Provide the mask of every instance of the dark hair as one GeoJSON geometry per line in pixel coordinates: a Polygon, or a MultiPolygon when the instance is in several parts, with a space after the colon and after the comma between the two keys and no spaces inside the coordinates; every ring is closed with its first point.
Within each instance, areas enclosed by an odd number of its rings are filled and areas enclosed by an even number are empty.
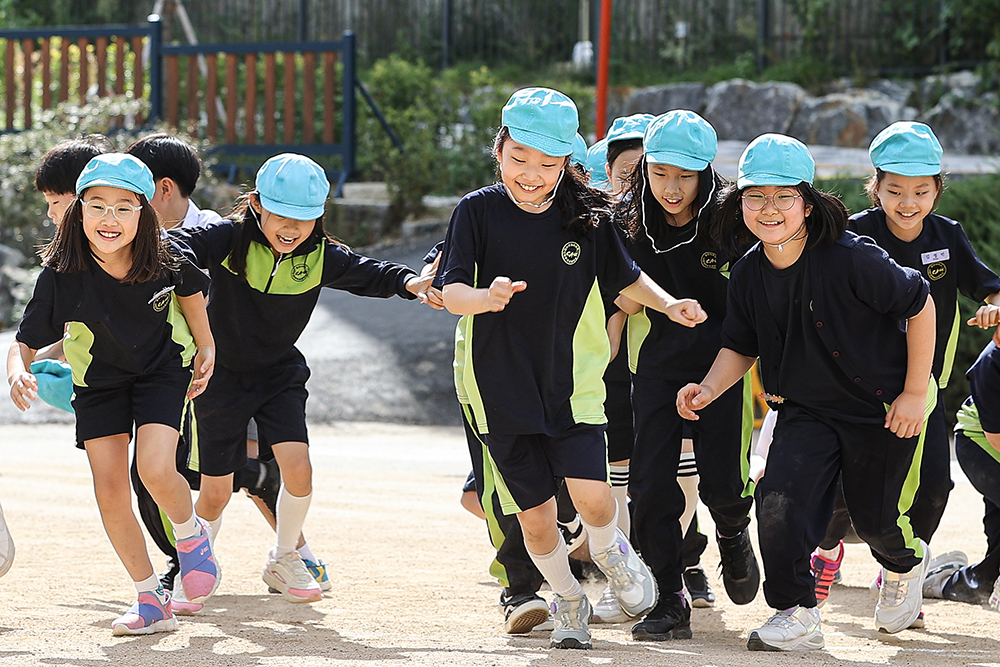
{"type": "Polygon", "coordinates": [[[126,151],[146,164],[152,173],[154,180],[169,178],[177,184],[182,196],[186,198],[190,197],[195,188],[201,172],[201,164],[196,150],[186,142],[172,135],[164,133],[155,133],[142,138],[133,143],[126,151]]]}
{"type": "MultiPolygon", "coordinates": [[[[136,235],[132,243],[132,265],[122,282],[129,284],[147,282],[161,278],[168,272],[177,269],[178,259],[169,251],[169,247],[161,232],[161,227],[156,213],[144,195],[136,193],[142,208],[139,215],[136,235]]],[[[88,190],[75,197],[67,211],[62,223],[56,229],[53,239],[41,251],[42,265],[60,273],[79,273],[85,271],[88,265],[88,255],[99,261],[92,251],[83,229],[83,196],[88,190]]]]}
{"type": "Polygon", "coordinates": [[[40,192],[60,195],[65,194],[74,194],[77,180],[83,169],[92,158],[111,151],[112,147],[108,139],[101,134],[92,134],[84,137],[61,142],[46,152],[43,157],[34,177],[34,186],[40,192]]]}
{"type": "MultiPolygon", "coordinates": [[[[635,240],[640,235],[643,221],[643,210],[657,221],[667,225],[666,213],[648,187],[647,160],[645,154],[636,164],[627,179],[626,189],[622,197],[615,207],[615,219],[630,240],[635,240]]],[[[714,167],[710,164],[698,174],[698,192],[692,205],[696,218],[706,206],[714,207],[716,203],[712,199],[715,189],[726,185],[726,181],[714,171],[714,167]]],[[[697,244],[706,248],[715,244],[710,235],[710,224],[699,224],[697,244]]],[[[708,215],[706,220],[712,216],[708,215]]]]}
{"type": "MultiPolygon", "coordinates": [[[[877,190],[882,181],[887,173],[880,168],[876,168],[876,173],[867,180],[864,187],[866,194],[874,207],[881,207],[882,205],[877,195],[877,190]]],[[[935,209],[945,188],[945,179],[943,174],[937,174],[932,177],[937,187],[937,193],[934,202],[935,209]]]]}
{"type": "Polygon", "coordinates": [[[628,150],[639,149],[643,149],[643,140],[640,138],[621,140],[607,144],[607,164],[610,168],[619,156],[628,150]]]}
{"type": "MultiPolygon", "coordinates": [[[[590,231],[597,227],[601,222],[610,220],[612,202],[606,193],[589,186],[589,176],[583,167],[567,159],[563,177],[558,185],[553,202],[566,221],[564,228],[569,229],[575,238],[582,239],[588,236],[590,231]]],[[[496,136],[493,148],[493,153],[495,157],[500,153],[505,142],[511,138],[507,127],[501,127],[496,136]]],[[[498,163],[496,176],[500,177],[500,168],[498,163]]]]}
{"type": "MultiPolygon", "coordinates": [[[[833,195],[816,190],[813,185],[802,181],[798,186],[788,186],[799,192],[805,205],[813,207],[810,213],[805,219],[805,224],[811,248],[821,243],[831,244],[842,236],[847,227],[847,211],[840,199],[833,195]]],[[[734,184],[721,191],[718,198],[718,206],[712,219],[710,235],[713,241],[731,257],[738,257],[741,249],[745,249],[758,240],[745,225],[742,212],[741,196],[746,188],[740,189],[734,184]]]]}
{"type": "MultiPolygon", "coordinates": [[[[255,240],[267,245],[266,238],[259,226],[259,214],[251,207],[251,199],[256,198],[259,205],[259,194],[255,191],[243,193],[237,201],[229,218],[236,223],[236,229],[233,237],[229,255],[229,269],[242,279],[246,280],[247,258],[251,242],[255,240]]],[[[314,229],[304,243],[312,241],[319,243],[328,241],[341,246],[349,250],[349,247],[327,233],[323,227],[323,214],[315,220],[314,229]]]]}

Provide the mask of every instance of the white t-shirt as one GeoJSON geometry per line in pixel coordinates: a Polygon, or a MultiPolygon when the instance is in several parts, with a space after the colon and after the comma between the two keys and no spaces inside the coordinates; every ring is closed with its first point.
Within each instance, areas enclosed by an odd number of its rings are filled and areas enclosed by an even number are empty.
{"type": "Polygon", "coordinates": [[[179,226],[180,228],[201,227],[218,221],[223,218],[217,212],[210,210],[202,210],[197,207],[192,200],[189,199],[189,203],[187,211],[183,221],[179,226]]]}

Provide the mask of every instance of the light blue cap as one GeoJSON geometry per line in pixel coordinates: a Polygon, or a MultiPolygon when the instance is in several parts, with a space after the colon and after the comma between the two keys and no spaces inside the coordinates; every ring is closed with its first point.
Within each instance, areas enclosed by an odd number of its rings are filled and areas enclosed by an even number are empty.
{"type": "Polygon", "coordinates": [[[330,184],[322,167],[306,156],[290,153],[284,153],[268,159],[257,172],[255,184],[263,207],[272,214],[291,219],[304,221],[315,220],[324,213],[325,202],[330,190],[330,184]]]}
{"type": "Polygon", "coordinates": [[[123,153],[108,153],[93,157],[83,169],[76,182],[76,195],[80,194],[87,188],[95,186],[106,186],[118,188],[144,195],[150,201],[155,193],[155,185],[151,171],[143,162],[131,155],[123,153]]]}
{"type": "Polygon", "coordinates": [[[628,116],[619,117],[614,120],[607,134],[607,143],[611,143],[633,139],[642,139],[649,123],[653,121],[655,117],[650,114],[636,114],[628,116]]]}
{"type": "Polygon", "coordinates": [[[781,134],[764,134],[753,140],[744,151],[739,161],[737,187],[741,189],[752,186],[796,186],[803,182],[812,184],[815,176],[815,162],[807,147],[797,139],[781,134]]]}
{"type": "Polygon", "coordinates": [[[587,163],[588,148],[585,140],[578,132],[574,139],[571,158],[571,162],[579,164],[586,167],[587,163]]]}
{"type": "Polygon", "coordinates": [[[569,97],[552,89],[536,87],[522,89],[514,93],[502,110],[502,125],[508,128],[511,138],[516,142],[552,157],[570,156],[572,152],[574,139],[579,127],[579,117],[576,105],[569,97]]]}
{"type": "Polygon", "coordinates": [[[924,123],[901,121],[892,124],[880,132],[871,143],[869,152],[873,165],[882,171],[903,176],[918,177],[933,176],[941,173],[942,146],[930,127],[924,123]]]}
{"type": "Polygon", "coordinates": [[[590,185],[596,188],[600,188],[608,183],[607,170],[607,147],[608,143],[607,136],[592,145],[588,150],[586,166],[590,176],[590,185]]]}
{"type": "Polygon", "coordinates": [[[708,122],[696,113],[686,110],[673,110],[656,117],[646,128],[643,145],[647,163],[672,165],[681,169],[702,172],[715,158],[718,151],[718,141],[716,131],[708,122]]]}

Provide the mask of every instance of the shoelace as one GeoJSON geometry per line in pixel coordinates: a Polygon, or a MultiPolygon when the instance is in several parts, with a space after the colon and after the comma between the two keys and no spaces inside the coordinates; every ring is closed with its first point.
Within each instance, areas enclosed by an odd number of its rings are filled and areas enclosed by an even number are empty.
{"type": "Polygon", "coordinates": [[[615,585],[622,590],[628,590],[633,586],[633,582],[629,573],[625,566],[626,556],[620,552],[618,542],[609,550],[606,562],[606,566],[610,571],[610,578],[614,580],[615,585]]]}
{"type": "Polygon", "coordinates": [[[881,603],[885,606],[897,606],[906,598],[908,585],[907,582],[900,579],[896,579],[884,578],[880,589],[881,593],[881,603]]]}
{"type": "Polygon", "coordinates": [[[781,611],[779,611],[766,622],[765,626],[788,628],[792,627],[797,621],[792,614],[781,611]]]}
{"type": "Polygon", "coordinates": [[[577,601],[575,614],[571,609],[572,601],[561,599],[557,602],[555,611],[553,614],[554,619],[559,626],[578,629],[583,627],[583,615],[581,612],[584,606],[583,601],[577,601]]]}
{"type": "Polygon", "coordinates": [[[738,537],[727,540],[720,540],[720,570],[724,572],[728,571],[734,579],[743,579],[747,577],[749,570],[745,567],[741,572],[737,572],[735,567],[738,555],[741,561],[746,565],[749,560],[748,555],[749,551],[748,546],[748,541],[741,537],[738,537]],[[721,546],[724,541],[735,541],[739,539],[739,543],[730,547],[723,547],[721,546]]]}

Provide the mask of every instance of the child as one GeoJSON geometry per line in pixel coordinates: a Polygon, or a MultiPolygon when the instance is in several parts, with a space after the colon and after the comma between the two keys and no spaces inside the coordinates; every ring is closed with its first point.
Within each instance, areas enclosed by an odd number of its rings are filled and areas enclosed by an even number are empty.
{"type": "Polygon", "coordinates": [[[590,648],[590,604],[570,570],[566,547],[556,526],[555,477],[563,477],[586,527],[592,558],[609,579],[626,613],[638,617],[656,604],[656,584],[616,523],[617,507],[608,484],[602,376],[610,355],[600,286],[659,309],[693,326],[705,318],[695,301],[677,301],[658,288],[628,258],[607,218],[608,199],[586,186],[583,173],[567,163],[579,122],[575,104],[562,93],[544,88],[526,88],[515,93],[505,106],[494,147],[501,182],[466,196],[454,211],[447,235],[441,272],[445,307],[463,318],[463,381],[477,430],[483,437],[505,513],[517,513],[529,554],[554,591],[552,647],[590,648]]]}
{"type": "Polygon", "coordinates": [[[181,139],[165,133],[157,133],[146,136],[130,145],[126,152],[136,157],[146,164],[153,174],[157,192],[150,202],[159,214],[163,228],[202,226],[221,220],[221,216],[214,211],[199,209],[190,198],[200,176],[201,164],[196,150],[181,139]]]}
{"type": "Polygon", "coordinates": [[[176,629],[176,622],[148,557],[143,536],[130,506],[128,449],[135,424],[137,466],[144,483],[172,523],[180,558],[182,586],[191,601],[207,600],[219,585],[218,573],[206,523],[194,514],[188,486],[173,464],[185,395],[200,395],[213,371],[215,351],[202,293],[208,278],[189,263],[173,256],[161,236],[155,212],[149,204],[154,188],[151,172],[138,160],[125,154],[104,154],[91,159],[78,178],[75,198],[43,255],[43,268],[10,351],[7,366],[12,400],[19,409],[27,410],[36,396],[37,383],[28,369],[37,350],[65,336],[64,349],[74,375],[77,446],[86,449],[94,477],[95,493],[108,536],[135,584],[139,601],[112,625],[114,634],[145,634],[176,629]]]}
{"type": "Polygon", "coordinates": [[[1000,349],[997,345],[1000,333],[995,333],[992,341],[988,343],[966,375],[972,392],[958,411],[955,429],[955,452],[962,469],[976,490],[983,495],[985,504],[983,523],[987,538],[986,554],[979,563],[962,567],[953,572],[944,572],[938,577],[928,576],[924,589],[925,595],[974,604],[996,604],[990,597],[1000,591],[1000,546],[1000,349]]]}
{"type": "Polygon", "coordinates": [[[282,154],[268,159],[256,174],[256,189],[248,194],[231,219],[203,227],[170,230],[172,236],[188,246],[198,265],[212,276],[208,314],[221,349],[212,386],[195,402],[196,440],[202,478],[197,510],[209,521],[218,521],[233,492],[233,473],[245,465],[247,425],[251,418],[256,421],[262,441],[269,443],[283,476],[277,503],[276,540],[261,578],[290,602],[315,602],[322,597],[321,587],[307,569],[296,547],[311,499],[312,487],[305,413],[307,364],[294,345],[314,310],[322,287],[342,289],[365,296],[417,298],[431,283],[407,267],[360,256],[325,236],[321,222],[330,185],[322,168],[304,155],[282,154]]]}
{"type": "Polygon", "coordinates": [[[630,483],[637,545],[653,571],[662,594],[658,606],[631,630],[634,639],[655,641],[691,637],[690,612],[683,593],[683,530],[679,522],[686,507],[685,497],[677,478],[685,424],[692,430],[700,478],[699,491],[716,524],[723,579],[729,597],[737,604],[749,604],[756,596],[760,577],[748,530],[753,486],[748,477],[752,410],[748,376],[719,397],[707,412],[708,419],[684,423],[674,405],[678,389],[704,376],[720,350],[730,263],[742,253],[728,253],[707,237],[721,179],[710,165],[718,150],[716,132],[709,123],[692,111],[677,110],[661,115],[647,126],[643,140],[644,156],[636,167],[628,192],[615,214],[627,237],[626,250],[651,278],[671,293],[696,298],[708,316],[707,324],[691,329],[680,327],[658,313],[634,309],[629,319],[628,353],[632,374],[635,439],[630,483]]]}
{"type": "Polygon", "coordinates": [[[760,240],[732,269],[720,353],[701,384],[689,384],[679,391],[676,405],[682,417],[692,420],[746,373],[759,355],[762,381],[769,405],[779,410],[766,470],[756,489],[758,527],[765,574],[764,594],[775,615],[749,635],[749,650],[798,650],[823,648],[824,644],[808,556],[822,537],[829,522],[838,475],[858,533],[881,564],[883,581],[875,611],[875,625],[880,631],[894,633],[909,627],[921,612],[921,587],[930,557],[926,544],[913,533],[908,515],[918,478],[925,408],[936,397],[928,389],[934,344],[934,304],[927,284],[916,271],[898,266],[876,245],[845,230],[848,216],[840,200],[813,189],[815,163],[804,144],[785,135],[766,134],[752,141],[740,158],[737,186],[723,193],[712,236],[733,251],[753,236],[760,240]]]}
{"type": "Polygon", "coordinates": [[[47,204],[47,215],[54,225],[59,226],[66,211],[76,196],[76,182],[81,172],[91,159],[110,150],[111,146],[107,138],[102,135],[89,135],[83,138],[65,141],[55,146],[45,153],[35,174],[34,183],[35,187],[43,196],[47,204]]]}
{"type": "MultiPolygon", "coordinates": [[[[865,187],[874,207],[850,217],[848,228],[860,235],[871,237],[896,262],[919,272],[928,280],[936,310],[936,344],[932,371],[940,390],[947,386],[952,370],[960,327],[958,292],[976,301],[986,301],[969,323],[985,328],[1000,324],[1000,277],[980,260],[959,223],[933,213],[944,186],[941,168],[942,148],[931,128],[921,123],[897,121],[875,136],[869,151],[876,172],[865,187]]],[[[945,415],[944,392],[939,391],[936,405],[927,423],[918,492],[910,513],[914,532],[926,542],[930,542],[940,522],[953,484],[950,475],[950,445],[945,415]]],[[[842,557],[845,522],[841,522],[839,531],[829,531],[823,545],[831,549],[814,554],[813,562],[820,579],[833,579],[842,557]]],[[[964,560],[960,563],[935,561],[932,570],[955,570],[968,562],[963,553],[947,554],[964,560]]]]}

